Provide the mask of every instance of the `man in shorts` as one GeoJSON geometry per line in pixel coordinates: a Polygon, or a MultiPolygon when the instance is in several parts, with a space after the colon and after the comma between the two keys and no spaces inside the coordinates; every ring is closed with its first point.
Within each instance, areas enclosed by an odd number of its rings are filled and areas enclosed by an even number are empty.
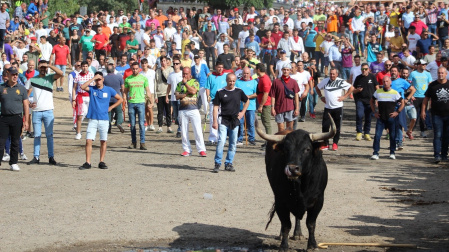
{"type": "Polygon", "coordinates": [[[293,124],[297,117],[299,113],[300,104],[299,103],[299,87],[296,81],[292,78],[290,78],[290,74],[292,67],[290,63],[285,63],[282,68],[282,76],[279,78],[274,80],[272,87],[270,91],[271,103],[271,112],[272,116],[275,116],[275,120],[278,126],[278,132],[282,131],[286,128],[293,129],[293,124]],[[287,124],[284,126],[284,122],[287,124]],[[287,97],[287,92],[289,94],[287,97]]]}
{"type": "Polygon", "coordinates": [[[104,80],[102,72],[96,72],[94,77],[83,84],[80,88],[85,92],[89,94],[90,99],[88,113],[86,117],[89,119],[86,135],[86,162],[79,168],[80,170],[91,169],[92,141],[95,141],[96,133],[98,130],[100,134],[100,161],[98,167],[101,169],[108,169],[107,165],[104,163],[104,159],[106,151],[106,144],[109,125],[109,120],[108,111],[120,105],[123,101],[123,99],[114,89],[103,84],[104,80]],[[110,106],[109,103],[112,97],[116,98],[116,102],[110,106]]]}
{"type": "MultiPolygon", "coordinates": [[[[94,74],[89,71],[89,65],[87,61],[83,61],[81,64],[81,71],[75,78],[73,82],[72,99],[72,106],[75,110],[76,120],[76,135],[75,139],[80,141],[81,137],[81,124],[84,118],[87,114],[89,105],[89,93],[88,93],[81,89],[81,86],[89,80],[93,78],[94,74]]],[[[91,82],[92,86],[94,84],[91,82]]]]}
{"type": "Polygon", "coordinates": [[[63,79],[65,75],[67,64],[70,68],[71,66],[70,48],[66,45],[66,39],[62,36],[59,40],[59,44],[55,45],[53,48],[50,62],[54,62],[54,65],[63,72],[63,77],[59,79],[59,84],[57,79],[56,81],[56,87],[57,87],[56,91],[58,92],[62,92],[63,90],[63,86],[62,86],[64,82],[63,79]]]}

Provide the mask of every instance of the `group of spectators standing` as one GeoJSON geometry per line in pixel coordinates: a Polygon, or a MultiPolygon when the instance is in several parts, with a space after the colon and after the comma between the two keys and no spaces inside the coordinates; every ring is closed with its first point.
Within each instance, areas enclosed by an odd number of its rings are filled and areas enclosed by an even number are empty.
{"type": "MultiPolygon", "coordinates": [[[[22,118],[25,136],[34,137],[34,157],[28,164],[39,163],[40,133],[43,122],[48,140],[53,138],[53,82],[56,82],[56,92],[63,92],[66,84],[73,109],[73,124],[77,140],[82,139],[82,123],[85,117],[90,119],[86,130],[86,161],[79,169],[91,169],[92,141],[99,130],[101,143],[99,168],[106,169],[105,158],[107,135],[115,125],[123,134],[124,116],[127,108],[131,134],[131,149],[147,150],[145,143],[145,130],[163,133],[163,125],[167,125],[167,133],[175,133],[171,126],[173,122],[177,124],[176,136],[182,139],[182,156],[189,156],[193,153],[188,134],[190,122],[193,129],[196,148],[200,156],[207,157],[202,124],[202,115],[210,121],[208,144],[217,145],[214,172],[218,172],[221,166],[223,149],[227,135],[230,142],[224,170],[234,171],[233,160],[238,145],[243,145],[244,139],[251,145],[255,145],[255,120],[258,113],[267,134],[272,134],[270,120],[274,117],[278,130],[296,129],[299,122],[305,122],[307,110],[311,120],[316,118],[315,106],[320,100],[325,103],[321,131],[328,132],[333,120],[338,128],[331,145],[327,140],[321,149],[338,151],[343,113],[343,101],[349,98],[354,99],[356,106],[356,140],[372,141],[370,133],[372,115],[377,119],[371,160],[379,158],[380,139],[385,128],[390,142],[390,158],[395,160],[395,150],[402,150],[405,136],[412,141],[414,125],[419,121],[420,137],[427,137],[426,130],[434,129],[434,151],[435,163],[447,159],[449,136],[449,108],[446,103],[449,96],[446,77],[449,52],[447,3],[414,2],[383,4],[358,4],[348,7],[328,3],[304,4],[294,8],[264,9],[257,11],[252,7],[243,9],[213,10],[207,6],[202,9],[169,8],[166,12],[152,7],[146,15],[138,10],[125,14],[124,10],[95,12],[84,16],[76,14],[69,17],[60,13],[49,13],[46,3],[32,3],[27,7],[25,3],[17,7],[12,21],[3,4],[0,16],[0,34],[7,34],[0,64],[4,85],[0,97],[2,104],[0,127],[9,127],[0,137],[0,146],[10,152],[7,141],[11,135],[11,154],[2,159],[10,161],[11,169],[18,170],[17,161],[19,154],[26,159],[20,144],[19,123],[10,122],[17,116],[22,118]],[[17,83],[21,99],[13,108],[4,105],[17,83]],[[157,130],[153,124],[153,106],[157,107],[157,130]],[[34,136],[27,126],[31,121],[34,128],[34,136]],[[139,126],[139,139],[137,139],[137,122],[139,126]]],[[[52,141],[47,141],[49,164],[55,164],[52,141]]]]}

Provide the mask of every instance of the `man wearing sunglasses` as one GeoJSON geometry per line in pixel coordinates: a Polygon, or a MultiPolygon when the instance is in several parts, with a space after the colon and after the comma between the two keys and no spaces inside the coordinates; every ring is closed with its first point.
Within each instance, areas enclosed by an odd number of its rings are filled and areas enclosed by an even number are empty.
{"type": "Polygon", "coordinates": [[[34,92],[34,98],[31,107],[33,110],[32,119],[33,117],[34,139],[34,157],[28,164],[40,164],[40,155],[42,123],[44,124],[47,141],[48,156],[50,165],[57,165],[54,156],[53,131],[54,117],[53,111],[54,107],[53,100],[53,82],[56,81],[63,76],[63,71],[53,65],[49,65],[47,61],[40,61],[38,67],[39,75],[28,80],[27,85],[28,93],[34,92]],[[47,74],[48,68],[55,72],[54,74],[47,74]]]}
{"type": "Polygon", "coordinates": [[[3,157],[6,141],[9,136],[11,136],[11,148],[9,165],[12,171],[19,171],[20,169],[17,164],[18,160],[20,135],[23,130],[28,130],[29,123],[26,116],[23,120],[22,114],[28,115],[29,111],[29,104],[26,87],[18,84],[19,73],[16,67],[11,67],[3,71],[3,75],[6,75],[8,79],[6,84],[0,86],[1,117],[0,118],[0,156],[3,157]]]}
{"type": "Polygon", "coordinates": [[[372,140],[370,136],[371,120],[371,113],[370,100],[374,93],[379,87],[379,85],[374,74],[370,73],[369,68],[367,63],[363,63],[361,66],[362,71],[361,75],[357,76],[353,84],[354,88],[354,98],[356,106],[356,132],[357,130],[356,140],[359,141],[361,140],[363,135],[365,140],[370,141],[372,140]],[[365,118],[364,123],[362,129],[362,123],[363,117],[365,118]]]}

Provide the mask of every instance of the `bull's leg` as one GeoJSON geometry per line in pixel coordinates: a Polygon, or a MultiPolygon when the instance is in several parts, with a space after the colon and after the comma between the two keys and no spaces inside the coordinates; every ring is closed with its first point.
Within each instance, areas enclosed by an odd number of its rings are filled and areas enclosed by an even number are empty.
{"type": "Polygon", "coordinates": [[[284,207],[276,205],[276,212],[280,220],[281,224],[281,240],[280,251],[288,251],[289,246],[288,245],[288,237],[291,227],[290,213],[288,209],[284,207]]]}
{"type": "Polygon", "coordinates": [[[304,239],[304,237],[301,231],[300,223],[300,219],[296,217],[295,218],[295,227],[292,239],[295,240],[299,240],[304,239]]]}
{"type": "Polygon", "coordinates": [[[309,235],[307,249],[317,249],[318,247],[315,238],[315,234],[316,220],[323,206],[324,199],[324,195],[323,195],[318,198],[313,207],[307,210],[307,215],[306,224],[308,231],[309,235]]]}

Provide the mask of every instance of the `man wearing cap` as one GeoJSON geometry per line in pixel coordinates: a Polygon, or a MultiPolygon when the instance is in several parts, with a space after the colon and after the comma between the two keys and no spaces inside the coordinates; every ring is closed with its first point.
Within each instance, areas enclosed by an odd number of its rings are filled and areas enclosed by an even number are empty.
{"type": "Polygon", "coordinates": [[[299,102],[299,87],[296,81],[292,78],[290,78],[290,74],[292,67],[289,63],[285,63],[281,68],[282,75],[278,78],[274,80],[272,87],[270,91],[271,103],[271,113],[275,118],[278,128],[278,132],[280,132],[287,128],[293,129],[293,124],[299,114],[300,103],[299,102]],[[288,90],[289,96],[286,95],[288,90]]]}
{"type": "Polygon", "coordinates": [[[53,111],[54,107],[53,100],[53,82],[63,76],[62,70],[52,65],[48,65],[47,61],[39,61],[38,67],[39,71],[39,75],[28,80],[26,86],[29,93],[33,92],[33,103],[30,105],[33,110],[32,114],[34,133],[34,158],[27,164],[39,164],[40,162],[41,133],[42,127],[42,123],[44,123],[46,137],[47,139],[47,144],[49,164],[56,165],[56,162],[54,158],[53,131],[54,117],[53,111]],[[55,72],[55,74],[47,74],[48,68],[55,72]]]}
{"type": "MultiPolygon", "coordinates": [[[[215,98],[216,92],[226,86],[226,77],[227,73],[224,72],[224,62],[218,61],[215,68],[215,72],[208,76],[205,88],[206,88],[206,92],[208,99],[210,107],[209,115],[213,115],[213,102],[215,98]]],[[[218,140],[218,134],[217,130],[212,127],[213,122],[214,121],[210,120],[210,134],[208,140],[211,145],[217,144],[218,140]]]]}
{"type": "Polygon", "coordinates": [[[11,148],[9,164],[12,171],[19,171],[20,169],[17,164],[18,160],[20,136],[23,130],[28,130],[29,123],[27,117],[22,118],[22,115],[29,115],[29,103],[26,88],[22,85],[18,85],[18,69],[14,67],[10,67],[5,71],[8,79],[4,85],[0,85],[0,101],[1,105],[0,128],[0,157],[3,157],[6,141],[11,135],[11,148]]]}
{"type": "MultiPolygon", "coordinates": [[[[330,118],[332,118],[335,123],[336,127],[336,133],[333,138],[333,143],[332,148],[333,152],[338,150],[338,144],[340,137],[341,123],[343,115],[343,101],[348,98],[353,91],[354,87],[341,78],[338,78],[338,70],[332,67],[329,72],[329,78],[324,78],[316,87],[316,91],[321,100],[325,103],[325,107],[323,115],[322,126],[322,132],[328,132],[331,124],[330,118]],[[321,90],[324,90],[324,97],[322,94],[321,90]],[[344,92],[344,95],[341,94],[344,92]]],[[[329,150],[329,140],[325,140],[325,145],[321,147],[321,150],[329,150]]]]}
{"type": "Polygon", "coordinates": [[[107,144],[106,145],[109,123],[108,112],[121,104],[124,99],[112,88],[104,85],[104,80],[102,72],[96,72],[94,78],[88,81],[81,86],[81,89],[89,94],[90,100],[87,117],[89,121],[86,133],[86,161],[83,165],[79,167],[80,170],[91,169],[91,163],[92,141],[95,141],[96,132],[99,131],[100,137],[100,161],[97,168],[104,169],[108,169],[108,168],[104,161],[107,144]],[[110,102],[111,98],[115,98],[115,102],[111,106],[110,102]],[[93,83],[95,83],[93,87],[93,83]]]}
{"type": "MultiPolygon", "coordinates": [[[[430,73],[426,71],[427,62],[421,59],[414,63],[417,65],[416,70],[412,72],[409,76],[409,80],[411,80],[412,84],[416,91],[413,95],[413,103],[417,111],[417,114],[420,114],[423,101],[425,97],[425,93],[430,83],[433,81],[430,73]]],[[[421,137],[426,137],[425,129],[426,131],[425,121],[420,118],[419,121],[419,125],[421,133],[421,137]]],[[[410,133],[414,129],[409,129],[410,133]]]]}
{"type": "MultiPolygon", "coordinates": [[[[280,58],[278,62],[276,64],[276,70],[275,74],[276,78],[281,78],[281,77],[283,74],[282,68],[291,62],[291,60],[287,58],[285,50],[281,50],[280,53],[280,58]]],[[[291,70],[291,65],[290,68],[291,70]]]]}

